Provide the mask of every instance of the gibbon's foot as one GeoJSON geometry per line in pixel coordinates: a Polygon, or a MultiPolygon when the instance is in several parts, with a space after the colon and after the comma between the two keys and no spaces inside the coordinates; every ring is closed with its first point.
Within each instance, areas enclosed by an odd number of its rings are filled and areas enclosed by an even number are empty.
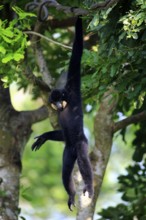
{"type": "Polygon", "coordinates": [[[39,150],[40,147],[45,143],[46,139],[44,136],[45,135],[41,135],[34,138],[37,139],[33,144],[31,148],[32,148],[32,152],[34,150],[37,151],[35,150],[39,150]]]}
{"type": "Polygon", "coordinates": [[[74,199],[75,195],[70,195],[68,201],[68,206],[71,212],[72,210],[73,212],[72,206],[76,207],[74,206],[76,206],[75,203],[74,199]]]}
{"type": "Polygon", "coordinates": [[[92,198],[94,193],[94,191],[92,185],[86,185],[83,190],[83,195],[85,196],[87,192],[89,194],[87,194],[89,198],[92,198]]]}

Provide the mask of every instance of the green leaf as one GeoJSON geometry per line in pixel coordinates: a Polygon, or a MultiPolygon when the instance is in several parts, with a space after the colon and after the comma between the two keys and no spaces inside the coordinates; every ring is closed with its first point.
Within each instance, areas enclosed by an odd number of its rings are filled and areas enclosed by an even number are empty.
{"type": "Polygon", "coordinates": [[[113,77],[116,73],[117,70],[115,65],[112,65],[111,67],[110,76],[113,77]]]}
{"type": "Polygon", "coordinates": [[[0,53],[5,54],[6,53],[6,49],[2,46],[0,44],[0,53]]]}
{"type": "Polygon", "coordinates": [[[16,6],[11,8],[18,14],[20,19],[25,19],[27,17],[36,17],[36,15],[32,13],[23,11],[22,9],[16,6]]]}
{"type": "Polygon", "coordinates": [[[3,30],[2,34],[10,38],[12,38],[14,35],[12,31],[11,32],[10,28],[6,28],[8,29],[3,29],[3,30]]]}
{"type": "Polygon", "coordinates": [[[11,60],[12,60],[14,56],[12,55],[14,54],[10,54],[6,55],[2,60],[2,63],[7,63],[11,60]]]}
{"type": "Polygon", "coordinates": [[[2,5],[0,5],[0,10],[2,10],[4,6],[2,5]]]}
{"type": "Polygon", "coordinates": [[[14,60],[16,61],[20,61],[18,60],[24,59],[24,55],[20,53],[15,53],[14,56],[14,60]]]}
{"type": "Polygon", "coordinates": [[[11,43],[12,41],[12,39],[8,37],[7,37],[4,35],[2,35],[3,40],[8,43],[11,43]]]}

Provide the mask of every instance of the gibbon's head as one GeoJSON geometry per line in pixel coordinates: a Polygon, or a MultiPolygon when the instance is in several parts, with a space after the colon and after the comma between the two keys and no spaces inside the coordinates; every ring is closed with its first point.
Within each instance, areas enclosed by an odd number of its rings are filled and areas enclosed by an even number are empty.
{"type": "Polygon", "coordinates": [[[63,111],[67,105],[67,92],[63,89],[54,89],[51,93],[49,99],[49,101],[51,105],[51,107],[57,111],[63,111]]]}

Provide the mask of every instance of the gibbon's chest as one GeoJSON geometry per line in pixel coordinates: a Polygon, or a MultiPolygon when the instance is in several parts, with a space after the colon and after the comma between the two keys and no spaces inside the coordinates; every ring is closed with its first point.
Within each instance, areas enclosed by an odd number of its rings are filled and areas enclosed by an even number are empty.
{"type": "Polygon", "coordinates": [[[64,135],[66,144],[70,146],[74,145],[79,139],[80,141],[80,136],[83,135],[83,117],[80,111],[78,113],[77,109],[72,109],[66,108],[60,113],[59,118],[60,124],[62,128],[64,135]]]}
{"type": "Polygon", "coordinates": [[[79,106],[71,107],[72,106],[67,106],[63,111],[59,113],[59,120],[60,124],[63,129],[71,128],[76,129],[78,130],[79,126],[79,124],[82,124],[83,117],[81,109],[79,109],[79,106]]]}

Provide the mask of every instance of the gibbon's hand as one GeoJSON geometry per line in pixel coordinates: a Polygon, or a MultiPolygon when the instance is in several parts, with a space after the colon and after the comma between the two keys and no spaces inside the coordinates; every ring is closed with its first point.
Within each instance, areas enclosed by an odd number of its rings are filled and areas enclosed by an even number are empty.
{"type": "Polygon", "coordinates": [[[32,152],[34,149],[34,151],[39,150],[41,146],[45,143],[46,139],[46,138],[43,134],[34,138],[37,139],[33,144],[31,148],[32,148],[32,152]]]}

